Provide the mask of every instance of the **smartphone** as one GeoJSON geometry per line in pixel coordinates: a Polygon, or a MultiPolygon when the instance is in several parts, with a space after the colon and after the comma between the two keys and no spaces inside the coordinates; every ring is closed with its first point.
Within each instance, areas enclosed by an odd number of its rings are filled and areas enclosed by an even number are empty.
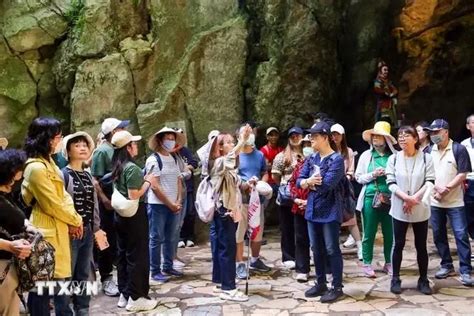
{"type": "Polygon", "coordinates": [[[155,165],[152,165],[150,169],[147,171],[147,175],[151,174],[153,172],[155,165]]]}
{"type": "Polygon", "coordinates": [[[98,231],[94,234],[95,236],[96,242],[99,249],[101,251],[108,248],[110,246],[108,242],[107,238],[104,232],[102,231],[98,231]]]}

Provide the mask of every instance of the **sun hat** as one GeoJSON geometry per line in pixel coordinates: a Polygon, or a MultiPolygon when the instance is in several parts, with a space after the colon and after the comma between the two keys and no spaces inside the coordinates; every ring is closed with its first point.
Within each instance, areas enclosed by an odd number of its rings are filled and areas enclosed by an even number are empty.
{"type": "Polygon", "coordinates": [[[67,149],[68,143],[73,139],[77,137],[82,136],[86,138],[87,144],[89,148],[90,153],[92,154],[93,149],[94,151],[95,146],[94,142],[91,136],[87,133],[83,131],[78,131],[78,132],[65,136],[62,143],[62,154],[65,159],[68,160],[68,156],[67,149]]]}
{"type": "Polygon", "coordinates": [[[379,135],[383,136],[393,144],[397,143],[396,139],[391,135],[391,128],[390,123],[384,121],[380,121],[375,123],[374,127],[371,129],[366,130],[362,133],[362,137],[366,142],[371,143],[371,139],[372,135],[379,135]]]}
{"type": "Polygon", "coordinates": [[[157,138],[158,135],[166,133],[171,133],[175,134],[177,147],[181,147],[185,145],[186,143],[186,136],[183,130],[181,129],[176,129],[168,127],[165,126],[149,138],[148,143],[149,148],[154,151],[158,151],[159,145],[157,138]]]}
{"type": "Polygon", "coordinates": [[[8,145],[8,140],[5,138],[0,138],[0,146],[2,150],[5,150],[8,145]]]}
{"type": "Polygon", "coordinates": [[[342,135],[343,134],[345,134],[345,130],[343,126],[341,124],[335,123],[337,124],[332,125],[330,129],[331,133],[334,132],[336,132],[342,135]]]}
{"type": "Polygon", "coordinates": [[[268,129],[267,127],[266,134],[267,135],[274,131],[278,133],[279,133],[279,132],[278,128],[274,127],[269,127],[268,129]]]}
{"type": "Polygon", "coordinates": [[[449,124],[446,120],[442,119],[435,119],[428,127],[424,127],[423,130],[430,132],[434,132],[443,129],[449,130],[449,124]]]}
{"type": "Polygon", "coordinates": [[[142,136],[138,135],[132,135],[130,132],[126,131],[119,131],[113,135],[111,142],[114,147],[118,149],[123,147],[130,143],[131,142],[138,141],[142,139],[142,136]]]}
{"type": "Polygon", "coordinates": [[[110,133],[117,128],[125,128],[130,124],[130,120],[119,120],[115,118],[108,118],[103,121],[103,122],[101,126],[101,132],[105,135],[109,134],[110,133]]]}

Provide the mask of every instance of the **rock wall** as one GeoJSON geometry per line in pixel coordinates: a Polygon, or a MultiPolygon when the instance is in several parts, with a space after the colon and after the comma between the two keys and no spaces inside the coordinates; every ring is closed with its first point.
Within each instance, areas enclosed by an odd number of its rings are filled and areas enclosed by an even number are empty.
{"type": "Polygon", "coordinates": [[[465,116],[474,110],[473,100],[474,66],[474,3],[469,0],[266,0],[47,0],[32,0],[24,1],[4,0],[0,4],[0,120],[4,127],[2,135],[8,137],[13,145],[21,145],[28,123],[37,115],[58,116],[71,130],[84,129],[95,135],[103,118],[110,116],[132,119],[134,131],[147,137],[168,122],[178,122],[186,128],[190,146],[195,148],[203,143],[209,130],[216,128],[232,131],[243,119],[253,119],[265,126],[276,125],[284,129],[294,124],[309,126],[311,112],[324,111],[336,116],[353,134],[372,124],[374,101],[371,90],[378,58],[383,58],[391,65],[393,81],[400,87],[400,110],[412,121],[443,116],[449,119],[456,134],[461,132],[465,116]]]}

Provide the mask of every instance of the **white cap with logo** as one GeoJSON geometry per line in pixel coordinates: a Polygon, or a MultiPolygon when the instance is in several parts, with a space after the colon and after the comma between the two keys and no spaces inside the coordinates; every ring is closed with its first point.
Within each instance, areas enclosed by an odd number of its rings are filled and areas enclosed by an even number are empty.
{"type": "Polygon", "coordinates": [[[108,118],[103,121],[103,122],[101,126],[101,132],[105,135],[109,134],[110,133],[117,128],[125,128],[130,124],[130,120],[119,120],[115,118],[108,118]]]}

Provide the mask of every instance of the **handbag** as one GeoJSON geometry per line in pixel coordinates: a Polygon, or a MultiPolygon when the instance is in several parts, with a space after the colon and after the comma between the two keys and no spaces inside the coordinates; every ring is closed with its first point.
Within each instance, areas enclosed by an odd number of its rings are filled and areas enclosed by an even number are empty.
{"type": "Polygon", "coordinates": [[[278,193],[276,201],[277,205],[290,206],[293,204],[293,199],[291,195],[290,187],[289,182],[285,184],[281,184],[278,189],[278,193]]]}
{"type": "MultiPolygon", "coordinates": [[[[377,178],[376,180],[375,178],[374,183],[376,190],[376,192],[372,201],[372,208],[379,211],[383,211],[387,212],[390,210],[391,206],[391,194],[381,192],[379,188],[377,182],[377,178]]],[[[373,168],[375,171],[375,163],[372,156],[373,168]]]]}
{"type": "Polygon", "coordinates": [[[24,292],[33,289],[36,285],[36,281],[48,281],[53,279],[55,268],[55,249],[49,242],[45,240],[41,233],[36,233],[32,234],[27,232],[12,236],[4,229],[0,226],[0,231],[11,240],[24,239],[28,240],[31,246],[31,252],[30,256],[24,259],[20,259],[13,257],[12,261],[17,272],[19,283],[18,292],[24,292]]]}
{"type": "Polygon", "coordinates": [[[139,199],[134,200],[130,200],[128,199],[119,192],[115,186],[114,187],[111,199],[111,205],[114,210],[122,217],[131,217],[135,215],[138,209],[139,205],[139,199]]]}

